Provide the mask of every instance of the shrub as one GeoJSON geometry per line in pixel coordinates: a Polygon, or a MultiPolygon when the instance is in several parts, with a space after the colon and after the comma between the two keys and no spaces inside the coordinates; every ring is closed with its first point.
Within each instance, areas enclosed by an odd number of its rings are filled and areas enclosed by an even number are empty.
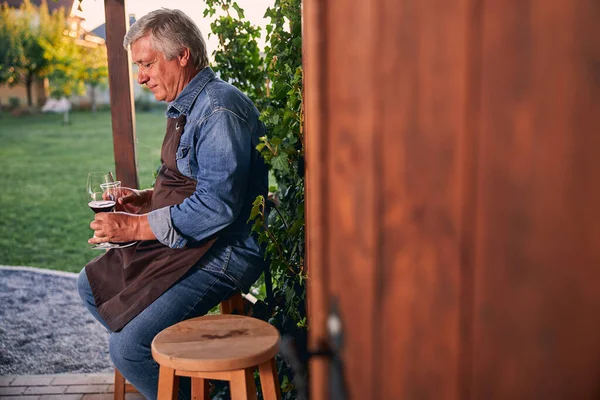
{"type": "MultiPolygon", "coordinates": [[[[277,184],[270,189],[281,203],[268,218],[268,199],[258,197],[255,201],[250,219],[254,221],[254,231],[259,233],[261,242],[265,244],[270,261],[274,287],[274,298],[256,308],[254,315],[267,320],[276,326],[284,336],[293,338],[298,348],[306,350],[307,317],[305,305],[306,279],[304,268],[305,255],[304,188],[303,85],[302,62],[301,15],[300,0],[275,0],[274,6],[268,9],[265,15],[270,21],[267,26],[267,46],[263,56],[259,51],[257,39],[260,35],[260,29],[251,25],[245,18],[244,12],[236,3],[229,0],[205,0],[208,6],[204,16],[214,16],[220,8],[221,15],[211,23],[211,33],[219,37],[219,46],[214,55],[215,63],[214,68],[221,76],[245,92],[262,112],[261,118],[267,126],[267,134],[257,147],[270,167],[270,172],[277,184]]],[[[293,381],[293,371],[280,360],[278,366],[283,399],[295,399],[297,395],[293,381]]]]}
{"type": "Polygon", "coordinates": [[[9,110],[13,110],[19,108],[21,103],[20,99],[17,97],[10,97],[8,102],[8,106],[7,109],[9,110]]]}

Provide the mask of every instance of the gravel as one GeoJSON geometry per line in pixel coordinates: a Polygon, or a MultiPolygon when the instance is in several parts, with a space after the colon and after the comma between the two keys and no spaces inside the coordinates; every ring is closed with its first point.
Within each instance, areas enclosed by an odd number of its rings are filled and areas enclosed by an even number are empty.
{"type": "Polygon", "coordinates": [[[105,329],[90,315],[82,304],[76,290],[76,282],[77,274],[58,272],[26,267],[0,267],[0,375],[78,373],[111,372],[112,366],[108,353],[108,335],[105,329]]]}

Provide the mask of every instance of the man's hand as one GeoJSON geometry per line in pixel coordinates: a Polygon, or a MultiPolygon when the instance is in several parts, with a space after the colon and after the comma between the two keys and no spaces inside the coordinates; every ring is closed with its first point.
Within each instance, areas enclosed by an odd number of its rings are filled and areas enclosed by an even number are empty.
{"type": "Polygon", "coordinates": [[[88,243],[93,244],[108,242],[113,242],[120,243],[141,240],[155,240],[156,238],[152,231],[148,222],[147,215],[137,215],[120,212],[114,212],[110,213],[99,213],[95,215],[95,219],[91,222],[90,226],[94,231],[94,237],[88,240],[88,243]]]}
{"type": "Polygon", "coordinates": [[[137,214],[150,212],[153,189],[140,190],[122,187],[118,192],[115,208],[116,211],[123,211],[128,213],[137,214]]]}

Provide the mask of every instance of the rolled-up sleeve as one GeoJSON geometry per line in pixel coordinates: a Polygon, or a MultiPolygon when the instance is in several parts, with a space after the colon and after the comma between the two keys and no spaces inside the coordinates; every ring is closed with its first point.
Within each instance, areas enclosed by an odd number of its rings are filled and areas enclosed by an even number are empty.
{"type": "Polygon", "coordinates": [[[177,242],[181,240],[181,236],[177,233],[173,227],[170,214],[170,207],[164,207],[148,213],[148,222],[153,233],[160,242],[170,247],[175,247],[177,242]]]}
{"type": "Polygon", "coordinates": [[[148,216],[151,229],[159,241],[172,248],[182,248],[190,241],[198,242],[213,236],[235,221],[241,210],[247,185],[251,151],[251,132],[246,122],[239,116],[228,110],[217,110],[196,125],[194,134],[196,139],[194,149],[198,164],[197,183],[195,192],[178,205],[152,211],[148,216]]]}

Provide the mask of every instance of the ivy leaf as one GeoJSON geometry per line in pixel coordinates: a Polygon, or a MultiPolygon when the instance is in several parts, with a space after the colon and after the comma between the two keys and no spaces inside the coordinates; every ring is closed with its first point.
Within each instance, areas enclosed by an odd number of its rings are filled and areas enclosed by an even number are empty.
{"type": "Polygon", "coordinates": [[[254,206],[251,210],[250,216],[249,217],[247,221],[248,222],[253,220],[259,215],[260,211],[260,210],[258,206],[254,206]]]}
{"type": "Polygon", "coordinates": [[[264,197],[260,195],[256,197],[256,198],[253,202],[253,206],[257,206],[262,205],[263,201],[264,201],[264,197]]]}
{"type": "Polygon", "coordinates": [[[240,19],[244,19],[245,18],[243,9],[241,9],[237,3],[238,2],[234,2],[233,5],[233,7],[237,12],[240,19]]]}
{"type": "Polygon", "coordinates": [[[297,219],[291,227],[290,226],[289,233],[292,234],[292,235],[297,233],[304,225],[305,224],[303,219],[297,219]]]}
{"type": "Polygon", "coordinates": [[[284,172],[289,172],[289,167],[288,158],[286,154],[280,154],[272,159],[271,162],[272,167],[276,170],[278,170],[284,172]]]}

